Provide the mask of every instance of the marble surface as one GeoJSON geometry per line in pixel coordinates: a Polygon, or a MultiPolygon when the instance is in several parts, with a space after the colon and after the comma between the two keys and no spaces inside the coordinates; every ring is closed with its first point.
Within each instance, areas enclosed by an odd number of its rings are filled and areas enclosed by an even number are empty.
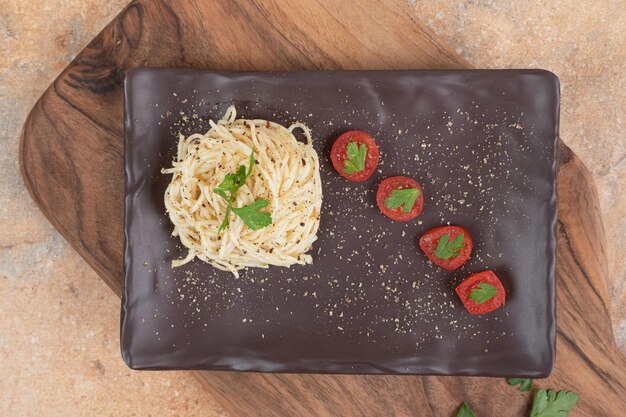
{"type": "MultiPolygon", "coordinates": [[[[0,241],[0,353],[0,415],[24,416],[57,415],[199,416],[224,417],[228,415],[191,375],[184,373],[131,372],[122,362],[118,348],[119,300],[46,221],[27,194],[20,177],[17,157],[20,128],[29,110],[52,80],[102,27],[126,4],[128,0],[0,0],[0,168],[3,180],[0,184],[0,220],[4,226],[0,241]]],[[[620,18],[626,8],[626,0],[580,1],[574,8],[568,0],[541,1],[435,0],[420,2],[408,0],[415,14],[477,67],[542,67],[559,74],[562,84],[562,137],[591,168],[598,187],[608,240],[611,274],[607,278],[614,316],[614,327],[622,346],[626,346],[626,264],[620,250],[626,245],[626,138],[624,134],[626,38],[626,20],[620,18]]]]}

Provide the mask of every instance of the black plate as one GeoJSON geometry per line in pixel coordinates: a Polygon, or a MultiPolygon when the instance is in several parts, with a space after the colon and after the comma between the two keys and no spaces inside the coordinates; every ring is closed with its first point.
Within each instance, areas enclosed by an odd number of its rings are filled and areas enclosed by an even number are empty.
{"type": "Polygon", "coordinates": [[[282,372],[433,374],[545,377],[552,370],[555,356],[556,147],[559,112],[559,83],[554,74],[539,70],[471,71],[413,71],[246,73],[164,69],[138,69],[126,78],[126,131],[125,284],[122,314],[121,344],[124,360],[133,369],[201,369],[282,372]],[[198,261],[173,270],[170,261],[184,255],[164,209],[163,194],[170,177],[159,172],[171,164],[179,131],[185,134],[208,130],[208,118],[218,119],[230,103],[236,104],[241,117],[270,119],[287,125],[299,119],[312,128],[321,163],[324,198],[319,239],[314,245],[312,266],[244,270],[239,278],[198,261]],[[375,138],[382,154],[378,169],[368,181],[354,184],[338,176],[328,158],[331,143],[339,133],[352,129],[365,130],[375,138]],[[417,238],[429,228],[448,223],[466,226],[475,242],[473,257],[461,268],[450,273],[431,264],[417,246],[417,238]],[[417,179],[425,191],[424,213],[416,220],[397,224],[380,214],[375,204],[376,187],[383,178],[401,174],[417,179]],[[475,317],[465,312],[453,288],[471,273],[492,268],[501,278],[509,296],[503,309],[475,317]]]}

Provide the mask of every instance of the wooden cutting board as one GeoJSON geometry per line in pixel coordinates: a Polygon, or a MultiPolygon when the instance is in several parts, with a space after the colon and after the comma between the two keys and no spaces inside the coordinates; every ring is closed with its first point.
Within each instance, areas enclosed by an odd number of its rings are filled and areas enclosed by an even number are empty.
{"type": "MultiPolygon", "coordinates": [[[[21,171],[28,190],[47,218],[119,296],[123,282],[123,78],[129,69],[142,66],[179,67],[238,70],[465,68],[472,66],[440,42],[419,22],[407,3],[392,0],[328,1],[319,0],[179,1],[144,0],[131,2],[70,64],[41,97],[30,114],[23,129],[20,152],[21,171]]],[[[579,404],[570,416],[626,416],[626,361],[616,348],[611,330],[605,279],[607,272],[604,237],[595,190],[589,172],[569,149],[561,143],[559,167],[558,280],[558,333],[556,369],[550,378],[536,382],[536,386],[572,390],[582,394],[579,404]]],[[[222,372],[194,372],[232,416],[452,416],[461,401],[468,401],[479,416],[527,416],[530,395],[517,392],[501,379],[457,377],[282,375],[222,372]]]]}

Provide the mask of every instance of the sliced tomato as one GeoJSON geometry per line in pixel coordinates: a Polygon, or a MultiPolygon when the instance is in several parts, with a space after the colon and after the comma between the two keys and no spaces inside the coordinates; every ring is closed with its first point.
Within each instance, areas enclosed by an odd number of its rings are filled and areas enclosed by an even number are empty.
{"type": "Polygon", "coordinates": [[[467,261],[472,251],[473,244],[469,232],[464,228],[460,226],[441,226],[428,230],[419,240],[419,246],[433,263],[444,269],[451,270],[457,269],[467,261]],[[444,235],[448,235],[448,241],[450,245],[461,233],[464,236],[463,245],[458,252],[458,255],[453,256],[446,259],[437,256],[437,249],[440,240],[444,235]]]}
{"type": "Polygon", "coordinates": [[[353,130],[341,134],[335,141],[331,150],[331,160],[334,167],[340,175],[352,181],[364,181],[370,177],[376,168],[379,160],[379,150],[373,138],[363,131],[353,130]],[[357,172],[350,173],[346,172],[345,160],[349,160],[347,153],[348,144],[352,142],[356,143],[358,147],[364,145],[367,149],[365,160],[364,168],[357,172]]]}
{"type": "Polygon", "coordinates": [[[379,186],[376,194],[377,205],[383,214],[393,220],[402,222],[412,220],[421,214],[423,207],[424,198],[422,188],[418,182],[410,178],[402,176],[396,176],[385,179],[379,186]],[[385,203],[394,190],[410,189],[415,187],[419,192],[409,211],[405,211],[405,206],[403,205],[395,209],[388,207],[385,203]]]}
{"type": "Polygon", "coordinates": [[[505,290],[500,280],[493,271],[488,270],[471,275],[455,288],[458,295],[468,312],[472,314],[482,314],[490,312],[497,309],[505,304],[505,290]],[[487,284],[496,288],[497,292],[493,297],[481,304],[475,300],[471,299],[470,295],[473,290],[480,290],[479,283],[487,284]]]}

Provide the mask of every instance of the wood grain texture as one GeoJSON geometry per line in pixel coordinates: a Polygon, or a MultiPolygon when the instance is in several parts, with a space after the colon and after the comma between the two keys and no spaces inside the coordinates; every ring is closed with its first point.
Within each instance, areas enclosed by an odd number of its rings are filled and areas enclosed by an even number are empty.
{"type": "MultiPolygon", "coordinates": [[[[21,169],[27,188],[48,219],[119,296],[122,288],[123,224],[123,106],[122,82],[127,69],[143,66],[182,67],[240,70],[467,68],[471,65],[436,40],[401,1],[283,1],[255,0],[244,2],[221,0],[207,2],[134,1],[84,49],[42,96],[24,124],[20,152],[21,169]]],[[[605,281],[607,267],[603,234],[596,194],[589,172],[565,145],[561,145],[559,184],[559,211],[557,268],[558,320],[557,362],[553,376],[536,384],[580,392],[581,400],[572,416],[626,416],[626,360],[617,350],[611,332],[605,281]]],[[[195,372],[232,416],[451,416],[462,400],[468,400],[479,416],[526,416],[530,398],[506,385],[503,379],[453,377],[289,375],[219,372],[195,372]]]]}

